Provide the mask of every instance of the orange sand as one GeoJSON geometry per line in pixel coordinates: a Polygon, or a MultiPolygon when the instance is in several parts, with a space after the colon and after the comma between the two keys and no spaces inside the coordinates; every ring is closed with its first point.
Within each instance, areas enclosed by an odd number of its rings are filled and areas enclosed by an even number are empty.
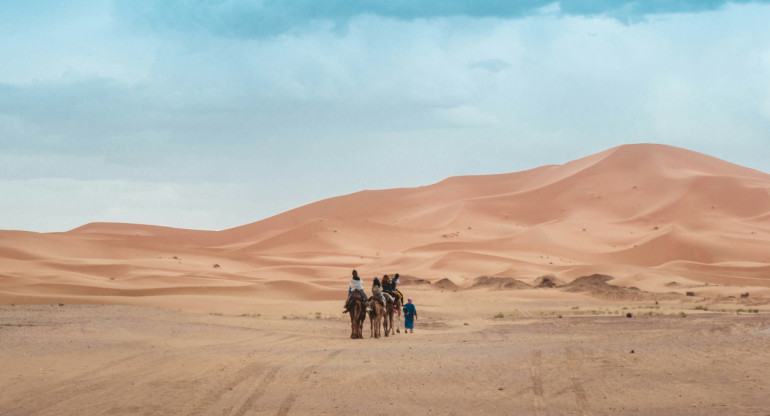
{"type": "Polygon", "coordinates": [[[205,311],[221,303],[234,312],[281,301],[338,301],[353,267],[366,278],[396,272],[432,281],[447,278],[464,288],[481,275],[513,277],[528,283],[548,273],[568,282],[579,276],[598,273],[615,276],[614,284],[635,286],[648,291],[685,293],[688,287],[710,285],[705,292],[713,296],[733,296],[746,291],[762,296],[770,293],[770,175],[690,151],[662,145],[641,144],[621,146],[559,166],[548,166],[510,174],[450,178],[433,185],[417,188],[365,191],[310,204],[258,222],[217,232],[129,224],[91,223],[68,232],[43,234],[19,231],[0,231],[0,304],[87,303],[147,305],[205,311]],[[666,286],[675,281],[682,287],[666,286]]]}

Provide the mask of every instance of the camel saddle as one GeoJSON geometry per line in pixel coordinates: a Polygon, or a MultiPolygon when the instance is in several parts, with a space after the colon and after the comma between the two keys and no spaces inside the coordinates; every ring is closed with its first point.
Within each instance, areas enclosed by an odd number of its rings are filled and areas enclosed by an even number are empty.
{"type": "Polygon", "coordinates": [[[345,308],[349,310],[352,303],[355,302],[364,302],[366,297],[363,291],[359,290],[354,290],[350,295],[347,301],[346,300],[345,308]]]}
{"type": "MultiPolygon", "coordinates": [[[[386,292],[385,291],[382,295],[384,296],[387,302],[387,303],[391,303],[394,301],[394,297],[388,293],[386,292]]],[[[384,304],[383,306],[385,306],[384,304]]]]}

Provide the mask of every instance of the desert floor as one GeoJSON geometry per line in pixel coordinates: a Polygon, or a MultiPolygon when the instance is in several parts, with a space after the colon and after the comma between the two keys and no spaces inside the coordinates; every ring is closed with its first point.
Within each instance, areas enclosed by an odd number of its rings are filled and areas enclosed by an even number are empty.
{"type": "Polygon", "coordinates": [[[292,302],[242,315],[229,315],[213,311],[206,313],[137,306],[71,305],[0,306],[0,414],[5,415],[150,415],[423,414],[644,415],[701,414],[770,415],[770,374],[767,369],[770,340],[770,316],[764,303],[755,311],[736,301],[723,305],[704,299],[664,301],[609,301],[555,291],[471,291],[449,292],[413,289],[420,315],[415,333],[370,340],[367,320],[364,340],[350,340],[350,321],[340,311],[341,302],[292,302]]]}

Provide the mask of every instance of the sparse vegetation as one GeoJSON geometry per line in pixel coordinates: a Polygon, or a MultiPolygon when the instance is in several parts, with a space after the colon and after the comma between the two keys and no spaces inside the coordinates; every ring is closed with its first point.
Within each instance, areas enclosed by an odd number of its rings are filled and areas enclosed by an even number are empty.
{"type": "Polygon", "coordinates": [[[496,319],[500,319],[504,318],[504,314],[501,312],[497,314],[492,317],[496,319]]]}
{"type": "Polygon", "coordinates": [[[708,307],[703,305],[699,305],[695,307],[694,310],[699,310],[708,311],[708,307]]]}
{"type": "Polygon", "coordinates": [[[679,314],[682,318],[686,318],[687,316],[687,314],[686,313],[682,311],[682,312],[679,313],[679,314]]]}
{"type": "Polygon", "coordinates": [[[313,319],[317,320],[326,319],[335,319],[330,315],[324,316],[322,312],[315,312],[313,313],[309,312],[304,314],[297,314],[283,315],[281,319],[288,320],[309,320],[313,319]]]}
{"type": "Polygon", "coordinates": [[[223,316],[223,314],[218,312],[212,312],[208,315],[219,316],[223,316]]]}

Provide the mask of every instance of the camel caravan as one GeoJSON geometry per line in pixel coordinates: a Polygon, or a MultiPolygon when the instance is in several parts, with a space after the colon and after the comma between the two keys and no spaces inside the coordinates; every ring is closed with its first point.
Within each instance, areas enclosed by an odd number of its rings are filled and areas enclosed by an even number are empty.
{"type": "Polygon", "coordinates": [[[384,275],[381,282],[377,277],[374,278],[372,288],[372,297],[367,297],[363,287],[363,283],[356,270],[353,269],[348,292],[348,296],[343,313],[349,313],[351,321],[351,339],[363,339],[363,327],[368,313],[370,321],[370,338],[381,338],[383,331],[385,337],[400,332],[400,322],[402,318],[403,295],[398,288],[398,274],[391,280],[388,275],[384,275]]]}

